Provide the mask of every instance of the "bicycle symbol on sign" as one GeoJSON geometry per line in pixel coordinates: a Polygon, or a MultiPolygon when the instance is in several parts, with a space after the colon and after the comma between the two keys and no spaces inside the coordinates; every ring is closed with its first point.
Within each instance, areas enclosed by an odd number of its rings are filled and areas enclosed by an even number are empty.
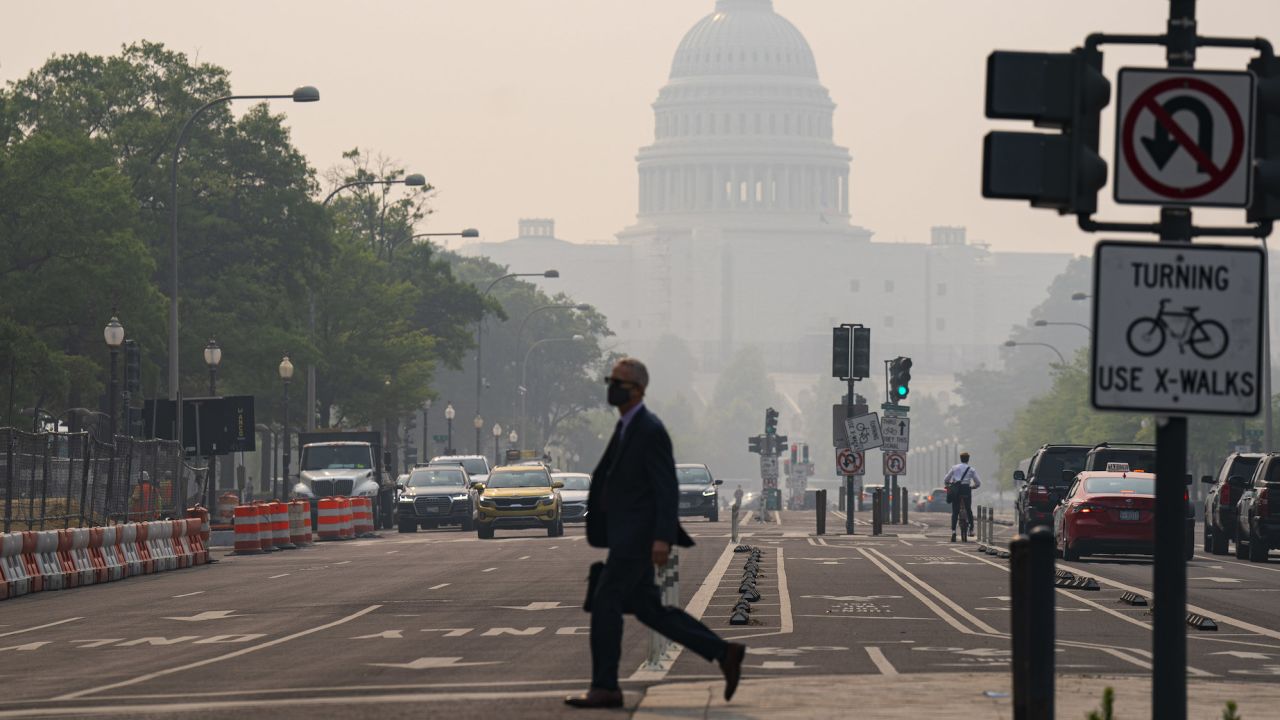
{"type": "Polygon", "coordinates": [[[1167,311],[1166,307],[1172,299],[1166,298],[1161,300],[1158,312],[1155,317],[1140,317],[1130,325],[1127,332],[1127,341],[1130,349],[1140,356],[1149,357],[1157,354],[1163,349],[1170,335],[1178,341],[1178,349],[1181,354],[1188,348],[1197,356],[1206,360],[1215,359],[1226,352],[1229,337],[1225,326],[1214,320],[1206,320],[1196,317],[1199,306],[1185,306],[1182,312],[1167,311]],[[1185,318],[1180,332],[1176,332],[1166,318],[1185,318]]]}

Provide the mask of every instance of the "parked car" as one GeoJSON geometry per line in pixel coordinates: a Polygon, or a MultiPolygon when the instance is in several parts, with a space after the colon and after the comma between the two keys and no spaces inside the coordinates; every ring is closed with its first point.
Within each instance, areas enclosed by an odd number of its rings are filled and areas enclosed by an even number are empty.
{"type": "Polygon", "coordinates": [[[1261,458],[1250,481],[1244,486],[1242,495],[1237,505],[1236,526],[1234,536],[1236,557],[1242,559],[1246,558],[1255,562],[1267,562],[1269,549],[1280,547],[1280,454],[1268,453],[1261,458]]]}
{"type": "Polygon", "coordinates": [[[1025,533],[1037,525],[1053,526],[1055,509],[1077,473],[1084,469],[1087,457],[1093,448],[1085,445],[1045,444],[1039,448],[1030,460],[1026,471],[1016,470],[1012,475],[1018,489],[1014,504],[1018,533],[1025,533]]]}
{"type": "Polygon", "coordinates": [[[942,487],[938,487],[927,493],[922,494],[916,507],[917,512],[950,512],[950,506],[946,501],[946,489],[942,487]]]}
{"type": "MultiPolygon", "coordinates": [[[[1079,473],[1054,513],[1055,542],[1062,557],[1067,560],[1076,560],[1087,555],[1108,553],[1127,554],[1154,554],[1155,498],[1155,474],[1150,472],[1134,472],[1126,470],[1124,464],[1113,462],[1111,471],[1084,471],[1079,473]]],[[[1190,560],[1194,553],[1194,517],[1184,489],[1184,504],[1187,508],[1183,553],[1184,558],[1190,560]]]]}
{"type": "Polygon", "coordinates": [[[400,486],[396,510],[396,522],[400,533],[415,533],[418,528],[433,529],[445,525],[457,525],[461,530],[469,532],[475,529],[475,493],[465,469],[461,465],[416,466],[400,486]]]}
{"type": "Polygon", "coordinates": [[[587,501],[592,477],[588,473],[565,472],[554,472],[551,477],[564,484],[560,491],[564,522],[584,522],[587,514],[587,501]]]}
{"type": "Polygon", "coordinates": [[[497,528],[523,529],[545,528],[549,537],[557,537],[564,534],[561,496],[558,490],[564,486],[561,481],[553,479],[545,467],[531,466],[501,466],[492,470],[485,482],[474,484],[478,493],[476,527],[478,537],[482,539],[492,538],[497,528]]]}
{"type": "Polygon", "coordinates": [[[719,513],[718,488],[724,481],[714,479],[708,467],[704,464],[676,464],[676,471],[679,488],[679,505],[678,512],[680,516],[703,516],[712,522],[717,522],[719,513]]]}
{"type": "Polygon", "coordinates": [[[1216,476],[1205,476],[1201,481],[1212,485],[1204,501],[1203,540],[1204,551],[1222,556],[1229,552],[1229,541],[1235,537],[1237,505],[1263,456],[1261,453],[1232,453],[1225,459],[1216,476]]]}
{"type": "Polygon", "coordinates": [[[1127,465],[1131,472],[1145,472],[1154,473],[1156,466],[1156,449],[1154,445],[1135,443],[1100,443],[1092,448],[1087,455],[1083,469],[1087,471],[1105,471],[1110,464],[1119,463],[1127,465]]]}

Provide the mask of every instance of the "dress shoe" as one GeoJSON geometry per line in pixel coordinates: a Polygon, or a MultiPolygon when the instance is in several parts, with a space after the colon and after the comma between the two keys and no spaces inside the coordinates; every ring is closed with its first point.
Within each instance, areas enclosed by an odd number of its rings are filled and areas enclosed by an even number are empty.
{"type": "Polygon", "coordinates": [[[621,708],[624,703],[624,696],[621,690],[611,690],[593,687],[587,693],[565,697],[565,704],[575,707],[584,708],[621,708]]]}
{"type": "Polygon", "coordinates": [[[735,692],[740,680],[742,665],[745,658],[746,646],[738,643],[729,643],[726,649],[724,657],[720,659],[719,664],[726,681],[724,699],[729,702],[735,692]]]}

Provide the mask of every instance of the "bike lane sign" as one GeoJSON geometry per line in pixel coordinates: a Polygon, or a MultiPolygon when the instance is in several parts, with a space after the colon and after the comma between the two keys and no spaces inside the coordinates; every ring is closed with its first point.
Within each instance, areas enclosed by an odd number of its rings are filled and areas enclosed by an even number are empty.
{"type": "Polygon", "coordinates": [[[1256,415],[1260,410],[1262,400],[1263,316],[1265,256],[1259,247],[1199,244],[1103,241],[1095,248],[1091,369],[1091,403],[1098,409],[1176,414],[1256,415]]]}

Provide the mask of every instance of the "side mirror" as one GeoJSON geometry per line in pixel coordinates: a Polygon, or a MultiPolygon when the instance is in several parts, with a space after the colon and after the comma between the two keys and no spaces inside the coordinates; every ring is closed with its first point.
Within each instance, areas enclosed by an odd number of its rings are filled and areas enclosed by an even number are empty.
{"type": "Polygon", "coordinates": [[[1015,482],[1022,483],[1026,482],[1026,477],[1025,473],[1021,470],[1015,470],[1013,474],[1013,479],[1015,482]]]}
{"type": "Polygon", "coordinates": [[[553,480],[550,486],[554,489],[563,489],[564,485],[563,481],[557,480],[553,480]]]}
{"type": "Polygon", "coordinates": [[[485,484],[482,482],[476,482],[471,486],[478,491],[477,492],[482,494],[485,490],[485,484]]]}
{"type": "Polygon", "coordinates": [[[719,486],[723,485],[724,481],[720,479],[717,479],[713,481],[714,486],[719,486]]]}
{"type": "Polygon", "coordinates": [[[397,490],[402,492],[406,489],[406,485],[401,483],[397,483],[396,488],[397,486],[397,490]]]}
{"type": "Polygon", "coordinates": [[[1215,478],[1210,475],[1206,475],[1201,477],[1201,482],[1205,484],[1215,484],[1215,478]]]}

